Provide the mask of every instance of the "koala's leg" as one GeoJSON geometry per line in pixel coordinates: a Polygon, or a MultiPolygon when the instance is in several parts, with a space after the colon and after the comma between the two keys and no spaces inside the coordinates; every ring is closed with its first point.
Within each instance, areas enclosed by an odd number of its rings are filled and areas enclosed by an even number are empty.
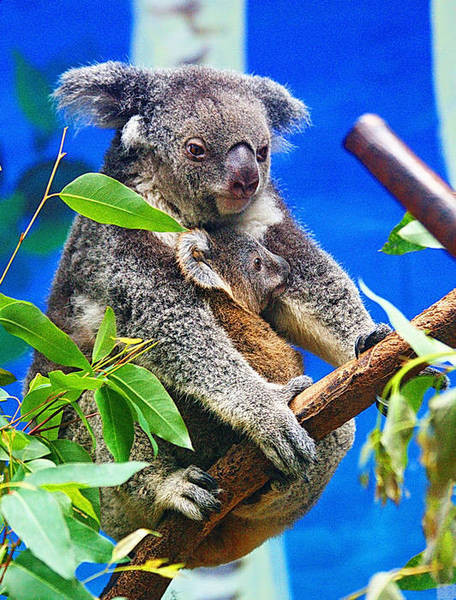
{"type": "Polygon", "coordinates": [[[353,443],[355,426],[353,421],[349,421],[317,443],[317,452],[318,462],[311,465],[307,472],[309,482],[305,484],[302,480],[294,481],[280,489],[272,489],[261,496],[257,502],[240,504],[215,528],[196,550],[187,566],[191,568],[199,566],[209,566],[229,562],[243,556],[271,537],[277,535],[310,510],[317,501],[342,459],[353,443]]]}

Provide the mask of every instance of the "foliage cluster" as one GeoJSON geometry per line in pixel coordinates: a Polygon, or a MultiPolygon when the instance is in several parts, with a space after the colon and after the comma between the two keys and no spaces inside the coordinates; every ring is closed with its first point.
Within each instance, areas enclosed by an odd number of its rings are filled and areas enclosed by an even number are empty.
{"type": "MultiPolygon", "coordinates": [[[[90,361],[80,350],[70,337],[56,326],[34,304],[0,294],[0,323],[6,332],[17,337],[44,355],[58,367],[46,375],[38,374],[32,379],[22,400],[14,398],[18,405],[14,414],[0,414],[0,515],[2,529],[0,533],[0,577],[1,593],[9,597],[23,600],[39,598],[85,599],[94,597],[76,577],[76,569],[82,562],[107,563],[99,574],[112,571],[115,563],[126,559],[129,552],[149,531],[139,530],[115,546],[99,533],[100,519],[99,487],[122,484],[147,463],[128,461],[136,423],[145,432],[156,451],[155,435],[184,447],[192,448],[188,433],[174,403],[154,374],[131,362],[151,348],[157,341],[117,337],[115,314],[108,306],[95,340],[90,361]],[[114,458],[114,463],[93,464],[88,452],[75,442],[57,438],[63,418],[69,418],[68,407],[72,407],[87,429],[93,445],[97,444],[89,421],[96,416],[101,416],[104,442],[114,458]],[[98,411],[94,414],[83,414],[77,401],[86,390],[93,393],[98,411]]],[[[152,231],[183,231],[182,227],[168,215],[151,207],[138,195],[118,182],[102,174],[90,173],[78,177],[58,193],[50,193],[52,182],[62,157],[63,135],[61,146],[43,197],[0,278],[2,284],[19,249],[45,202],[57,195],[74,210],[99,222],[152,231]]],[[[180,565],[164,565],[164,561],[149,561],[140,568],[173,577],[180,565]]],[[[0,369],[0,385],[7,386],[15,381],[15,376],[5,369],[0,369]]],[[[3,387],[0,391],[0,403],[13,399],[3,387]]],[[[123,564],[118,570],[133,568],[123,564]]]]}

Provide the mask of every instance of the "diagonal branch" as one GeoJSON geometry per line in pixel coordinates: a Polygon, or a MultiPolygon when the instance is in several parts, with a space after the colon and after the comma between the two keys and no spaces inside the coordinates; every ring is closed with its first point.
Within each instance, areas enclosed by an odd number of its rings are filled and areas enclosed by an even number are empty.
{"type": "MultiPolygon", "coordinates": [[[[371,405],[386,383],[402,364],[405,357],[411,357],[413,353],[408,344],[393,332],[378,344],[366,352],[357,360],[352,360],[313,385],[294,400],[291,406],[298,419],[315,439],[320,439],[371,405]]],[[[250,496],[267,482],[268,460],[248,441],[235,446],[208,471],[216,478],[224,492],[221,499],[223,505],[220,513],[212,516],[207,523],[192,521],[177,513],[169,514],[158,529],[162,535],[161,539],[149,535],[137,548],[132,563],[140,565],[152,558],[166,557],[172,562],[185,562],[191,556],[192,552],[221,519],[243,500],[250,496]]],[[[159,600],[169,584],[169,580],[142,571],[133,571],[120,574],[111,589],[102,596],[103,600],[110,600],[118,596],[124,596],[132,600],[159,600]]],[[[456,289],[415,318],[413,324],[451,346],[456,346],[456,289]]]]}

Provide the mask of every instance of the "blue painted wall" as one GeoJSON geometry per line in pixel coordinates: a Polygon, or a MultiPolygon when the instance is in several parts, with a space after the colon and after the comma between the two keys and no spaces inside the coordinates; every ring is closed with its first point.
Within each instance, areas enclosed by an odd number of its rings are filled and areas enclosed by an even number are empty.
{"type": "MultiPolygon", "coordinates": [[[[444,176],[444,167],[437,137],[438,123],[433,95],[430,28],[428,1],[420,0],[290,2],[285,0],[250,0],[247,10],[248,70],[286,83],[311,109],[313,127],[293,139],[295,151],[275,158],[273,172],[296,216],[355,278],[362,277],[371,288],[395,302],[410,318],[454,287],[454,263],[441,251],[428,251],[402,257],[389,257],[377,252],[403,211],[342,147],[340,142],[355,119],[365,111],[378,112],[429,165],[444,176]]],[[[399,566],[423,547],[420,525],[423,479],[418,466],[416,449],[412,451],[413,459],[407,481],[410,495],[399,508],[374,505],[372,489],[363,490],[357,481],[359,449],[375,419],[374,408],[359,417],[357,443],[337,473],[318,506],[285,537],[294,600],[338,598],[366,584],[371,573],[399,566]]],[[[0,56],[2,68],[2,90],[0,96],[0,196],[7,199],[32,163],[53,159],[58,148],[59,132],[41,142],[19,108],[14,89],[12,50],[17,48],[31,64],[43,71],[51,83],[64,68],[96,61],[128,59],[132,12],[129,0],[99,4],[90,0],[50,2],[9,1],[0,2],[0,56]]],[[[42,257],[25,244],[4,286],[4,293],[33,300],[43,308],[58,255],[57,249],[42,257]]],[[[70,161],[84,161],[92,169],[98,169],[111,134],[89,129],[70,134],[66,146],[70,161]]],[[[26,219],[17,218],[0,232],[0,262],[5,262],[26,219]]],[[[50,203],[43,214],[42,223],[57,231],[68,221],[68,214],[50,203]]],[[[315,379],[323,375],[329,368],[314,358],[307,359],[307,368],[315,379]]],[[[39,190],[29,183],[28,214],[39,200],[39,190]]],[[[16,373],[24,373],[28,358],[23,356],[13,367],[16,373]]],[[[368,303],[376,320],[385,319],[379,310],[368,303]]],[[[434,594],[407,594],[408,598],[435,598],[434,594]]]]}

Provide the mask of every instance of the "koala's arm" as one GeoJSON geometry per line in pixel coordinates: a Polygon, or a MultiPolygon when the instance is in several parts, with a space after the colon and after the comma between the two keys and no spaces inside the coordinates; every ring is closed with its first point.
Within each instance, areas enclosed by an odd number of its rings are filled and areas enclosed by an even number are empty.
{"type": "Polygon", "coordinates": [[[283,214],[283,219],[267,229],[263,242],[273,252],[283,257],[289,262],[291,269],[288,289],[265,315],[268,321],[291,342],[311,351],[337,367],[354,357],[356,341],[359,336],[370,334],[375,329],[375,325],[365,308],[353,282],[341,267],[306,234],[298,226],[291,217],[282,201],[278,197],[277,201],[283,214]]]}
{"type": "MultiPolygon", "coordinates": [[[[80,218],[75,224],[61,264],[66,273],[59,271],[56,280],[62,279],[71,284],[75,294],[85,295],[103,311],[105,305],[110,305],[116,314],[119,334],[159,342],[141,359],[142,363],[156,374],[165,384],[201,403],[222,421],[249,436],[279,470],[300,477],[304,467],[313,456],[315,444],[299,424],[287,404],[296,392],[288,387],[269,383],[253,370],[244,358],[234,347],[225,332],[216,322],[209,308],[197,294],[193,285],[184,281],[178,269],[172,249],[163,247],[151,233],[101,226],[80,218]],[[93,240],[91,252],[87,252],[83,242],[88,239],[93,240]]],[[[57,300],[55,292],[51,298],[50,315],[57,300]]]]}

